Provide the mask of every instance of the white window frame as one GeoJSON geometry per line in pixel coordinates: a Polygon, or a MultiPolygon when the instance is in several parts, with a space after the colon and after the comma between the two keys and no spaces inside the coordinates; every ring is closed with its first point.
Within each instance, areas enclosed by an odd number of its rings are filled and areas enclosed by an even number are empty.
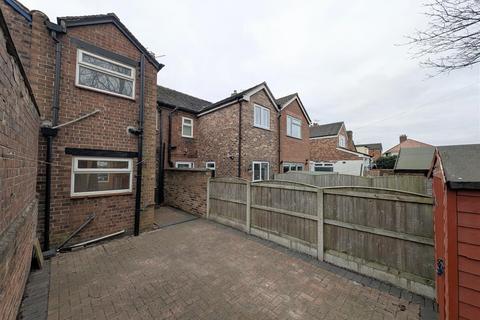
{"type": "MultiPolygon", "coordinates": [[[[190,169],[194,168],[194,162],[182,161],[179,161],[175,162],[175,168],[179,168],[178,166],[179,165],[189,165],[188,169],[190,169]]],[[[182,168],[180,168],[180,169],[184,169],[182,168]]]]}
{"type": "Polygon", "coordinates": [[[216,170],[216,165],[215,161],[207,161],[205,165],[206,169],[208,169],[214,171],[216,170]],[[209,168],[208,166],[209,164],[213,164],[213,168],[209,168]]]}
{"type": "Polygon", "coordinates": [[[304,164],[302,163],[297,163],[289,162],[287,163],[283,163],[282,168],[282,173],[284,173],[284,168],[287,167],[289,168],[288,172],[299,171],[304,171],[304,164]],[[295,167],[296,169],[297,170],[293,170],[290,168],[295,167]],[[301,170],[298,170],[298,169],[300,166],[301,170]]]}
{"type": "Polygon", "coordinates": [[[338,139],[339,139],[338,143],[340,147],[345,148],[346,148],[346,139],[344,135],[339,135],[338,139]]]}
{"type": "Polygon", "coordinates": [[[267,108],[260,105],[254,104],[254,110],[253,115],[254,121],[254,126],[260,128],[268,130],[270,130],[270,109],[267,108]],[[267,123],[265,124],[262,123],[263,113],[264,112],[268,113],[267,114],[267,123]],[[256,114],[255,110],[258,109],[260,110],[260,119],[256,119],[256,114]]]}
{"type": "Polygon", "coordinates": [[[132,160],[131,158],[117,158],[95,157],[72,157],[71,184],[71,191],[70,193],[72,197],[86,196],[99,195],[104,195],[129,193],[132,192],[132,183],[133,179],[132,160]],[[130,173],[129,185],[129,189],[109,190],[99,191],[77,192],[74,191],[75,181],[75,174],[79,174],[82,173],[130,173]],[[128,162],[128,168],[78,168],[78,160],[101,161],[107,161],[128,162]]]}
{"type": "Polygon", "coordinates": [[[182,137],[189,138],[193,138],[193,119],[191,118],[186,117],[182,117],[182,124],[181,133],[182,137]],[[186,135],[184,132],[184,126],[190,126],[191,128],[191,135],[186,135]],[[185,124],[185,120],[189,120],[190,122],[190,124],[185,124]]]}
{"type": "Polygon", "coordinates": [[[299,139],[302,139],[302,121],[299,119],[289,115],[287,115],[287,136],[299,139]],[[297,124],[299,128],[299,136],[297,136],[293,135],[293,133],[292,129],[295,121],[299,123],[297,124]]]}
{"type": "Polygon", "coordinates": [[[79,87],[95,91],[128,99],[135,100],[136,75],[136,71],[135,67],[130,66],[108,58],[81,49],[77,49],[76,74],[75,81],[75,85],[79,87]],[[79,82],[80,65],[87,68],[121,78],[128,80],[133,81],[132,88],[132,96],[129,96],[105,90],[84,85],[79,82]],[[131,76],[130,76],[100,67],[81,60],[82,52],[102,60],[130,69],[132,72],[131,76]]]}
{"type": "Polygon", "coordinates": [[[270,174],[269,176],[270,165],[268,161],[253,161],[252,164],[252,182],[263,181],[265,181],[261,179],[262,175],[262,164],[267,164],[267,179],[265,180],[269,180],[270,174]],[[259,164],[260,168],[260,179],[255,180],[255,168],[254,170],[255,164],[259,164]]]}

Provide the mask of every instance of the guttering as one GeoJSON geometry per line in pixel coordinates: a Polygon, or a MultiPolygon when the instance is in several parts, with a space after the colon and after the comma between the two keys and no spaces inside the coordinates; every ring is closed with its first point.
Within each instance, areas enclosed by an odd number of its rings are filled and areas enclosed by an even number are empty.
{"type": "Polygon", "coordinates": [[[242,139],[242,101],[240,98],[236,101],[239,103],[239,125],[238,138],[239,136],[238,143],[238,169],[237,174],[238,178],[241,178],[241,165],[242,139]]]}
{"type": "Polygon", "coordinates": [[[143,147],[144,125],[144,100],[145,78],[145,56],[143,53],[140,60],[140,89],[139,120],[139,124],[138,128],[139,132],[138,137],[138,150],[137,165],[136,188],[135,210],[134,225],[134,235],[138,236],[140,232],[140,219],[141,203],[142,181],[143,155],[143,147]]]}

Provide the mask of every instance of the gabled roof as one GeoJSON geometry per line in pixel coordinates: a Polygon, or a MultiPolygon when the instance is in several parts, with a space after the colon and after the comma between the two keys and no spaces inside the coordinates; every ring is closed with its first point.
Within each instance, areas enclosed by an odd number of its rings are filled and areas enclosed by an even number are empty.
{"type": "Polygon", "coordinates": [[[479,168],[480,160],[480,144],[471,144],[469,145],[464,145],[442,146],[438,147],[438,151],[441,162],[447,183],[451,189],[480,189],[480,172],[479,168]]]}
{"type": "Polygon", "coordinates": [[[429,147],[433,146],[413,139],[407,138],[406,140],[385,151],[385,153],[397,153],[399,152],[401,148],[412,148],[425,147],[429,147]]]}
{"type": "Polygon", "coordinates": [[[332,123],[321,125],[316,125],[310,126],[310,138],[316,138],[320,137],[333,136],[337,135],[344,124],[343,122],[334,122],[336,123],[332,123]]]}
{"type": "Polygon", "coordinates": [[[337,146],[336,149],[340,151],[359,156],[360,157],[371,158],[373,157],[367,154],[356,151],[355,151],[345,148],[337,146]]]}
{"type": "Polygon", "coordinates": [[[383,148],[382,143],[372,143],[368,144],[355,144],[357,148],[358,147],[365,147],[371,150],[378,150],[382,151],[383,148]]]}
{"type": "Polygon", "coordinates": [[[212,104],[211,102],[171,89],[161,86],[157,86],[157,103],[164,106],[172,108],[178,108],[189,112],[196,113],[200,111],[204,108],[212,104]]]}
{"type": "Polygon", "coordinates": [[[395,164],[394,170],[399,171],[423,171],[428,172],[432,164],[434,157],[435,147],[420,147],[418,148],[401,148],[399,155],[395,164]]]}
{"type": "Polygon", "coordinates": [[[120,20],[114,13],[106,13],[108,14],[91,15],[77,16],[73,16],[57,17],[57,24],[63,25],[67,28],[71,27],[75,27],[91,25],[104,24],[112,23],[133,43],[138,50],[145,54],[147,60],[151,62],[155,66],[157,70],[160,70],[164,65],[160,63],[155,59],[154,55],[145,48],[140,42],[128,29],[120,20]]]}
{"type": "Polygon", "coordinates": [[[267,93],[267,95],[271,101],[274,106],[279,110],[277,103],[273,95],[265,81],[261,83],[256,85],[252,87],[242,91],[239,93],[231,95],[231,96],[216,102],[205,108],[201,110],[199,116],[209,113],[221,108],[226,107],[240,100],[249,101],[251,96],[256,93],[264,89],[267,93]]]}
{"type": "Polygon", "coordinates": [[[276,99],[277,104],[281,110],[286,107],[296,99],[298,103],[302,111],[302,112],[307,120],[308,124],[312,123],[310,118],[299,97],[298,93],[295,93],[276,99]]]}

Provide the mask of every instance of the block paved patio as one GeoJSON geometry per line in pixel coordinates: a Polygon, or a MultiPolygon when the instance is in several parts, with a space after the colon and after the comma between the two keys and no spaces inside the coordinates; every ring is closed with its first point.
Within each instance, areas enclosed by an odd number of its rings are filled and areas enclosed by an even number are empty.
{"type": "Polygon", "coordinates": [[[51,276],[48,309],[48,319],[65,319],[418,319],[426,300],[378,282],[314,260],[224,226],[202,219],[197,219],[157,230],[134,237],[126,237],[74,252],[61,254],[51,259],[51,276]]]}

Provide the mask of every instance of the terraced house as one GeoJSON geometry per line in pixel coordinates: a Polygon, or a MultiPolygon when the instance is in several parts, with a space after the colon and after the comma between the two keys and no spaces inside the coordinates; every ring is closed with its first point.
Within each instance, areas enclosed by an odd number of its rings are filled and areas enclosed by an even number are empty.
{"type": "Polygon", "coordinates": [[[292,170],[308,170],[309,157],[308,128],[311,120],[297,93],[276,100],[265,82],[213,103],[164,87],[158,87],[159,127],[163,128],[159,134],[159,149],[161,169],[170,167],[183,168],[206,168],[214,170],[216,176],[226,176],[239,177],[254,181],[270,179],[274,173],[292,170]]]}
{"type": "Polygon", "coordinates": [[[1,2],[1,8],[25,69],[38,105],[42,121],[38,157],[41,162],[38,173],[39,212],[38,235],[42,242],[44,250],[48,250],[51,244],[58,244],[64,240],[85,221],[91,221],[76,237],[76,241],[98,237],[113,233],[138,233],[141,227],[147,227],[152,223],[154,200],[155,172],[155,119],[157,88],[157,72],[163,67],[126,27],[115,14],[62,17],[52,22],[40,11],[30,10],[17,1],[5,0],[1,2]]]}

